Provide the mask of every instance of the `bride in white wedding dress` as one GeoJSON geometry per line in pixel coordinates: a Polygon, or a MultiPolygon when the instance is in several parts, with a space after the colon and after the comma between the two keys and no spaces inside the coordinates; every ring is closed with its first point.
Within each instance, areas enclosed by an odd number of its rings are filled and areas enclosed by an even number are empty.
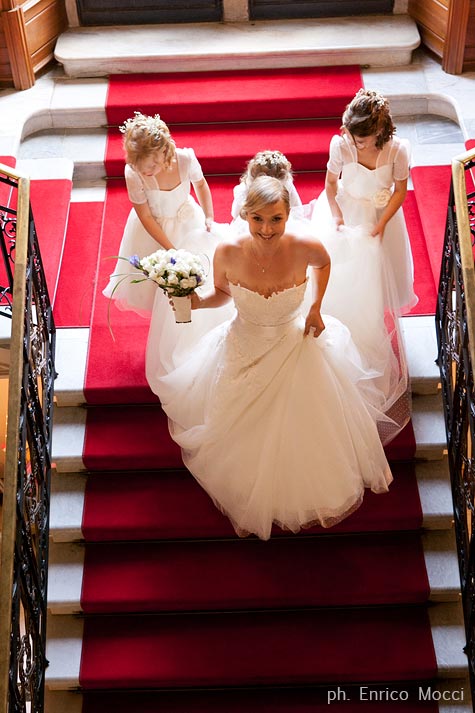
{"type": "Polygon", "coordinates": [[[243,208],[250,232],[217,247],[214,265],[215,288],[204,296],[192,295],[192,309],[215,308],[233,299],[237,310],[235,317],[214,328],[195,345],[181,365],[151,383],[168,416],[171,435],[182,449],[184,463],[221,511],[227,515],[240,536],[252,533],[263,539],[269,539],[273,523],[294,532],[317,523],[330,528],[360,506],[366,488],[384,494],[393,478],[378,433],[378,424],[388,420],[378,409],[377,374],[365,368],[346,327],[337,320],[319,314],[330,270],[329,256],[319,240],[285,231],[290,206],[287,189],[277,179],[262,176],[254,181],[243,208]],[[301,312],[309,265],[315,276],[314,301],[305,319],[301,312]]]}

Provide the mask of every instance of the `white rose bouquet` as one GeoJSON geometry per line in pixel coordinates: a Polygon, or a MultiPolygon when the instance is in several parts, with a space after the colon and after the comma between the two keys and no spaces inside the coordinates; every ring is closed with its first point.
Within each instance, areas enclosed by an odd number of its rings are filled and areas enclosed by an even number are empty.
{"type": "Polygon", "coordinates": [[[175,318],[178,323],[191,322],[191,301],[188,297],[194,290],[205,282],[206,274],[203,264],[198,256],[182,249],[161,249],[141,259],[136,255],[130,257],[129,261],[133,266],[144,274],[144,278],[133,280],[131,282],[140,282],[144,279],[153,280],[172,299],[175,309],[175,318]]]}

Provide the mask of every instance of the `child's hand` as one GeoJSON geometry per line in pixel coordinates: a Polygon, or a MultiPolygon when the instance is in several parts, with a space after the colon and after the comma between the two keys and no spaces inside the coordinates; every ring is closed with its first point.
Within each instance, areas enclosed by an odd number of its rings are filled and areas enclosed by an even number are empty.
{"type": "Polygon", "coordinates": [[[210,232],[213,222],[214,222],[213,219],[208,217],[208,218],[205,219],[205,224],[207,232],[210,232]]]}
{"type": "Polygon", "coordinates": [[[385,225],[380,224],[382,223],[377,223],[369,234],[373,237],[378,238],[382,241],[384,237],[384,233],[385,225]]]}

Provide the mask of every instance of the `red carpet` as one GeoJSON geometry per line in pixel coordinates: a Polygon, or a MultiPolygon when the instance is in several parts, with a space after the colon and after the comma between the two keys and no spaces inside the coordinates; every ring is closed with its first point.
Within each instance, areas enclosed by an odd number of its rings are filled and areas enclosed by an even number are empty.
{"type": "MultiPolygon", "coordinates": [[[[279,150],[290,160],[295,171],[324,171],[327,163],[330,140],[334,134],[339,133],[341,119],[323,119],[303,119],[291,121],[274,121],[239,123],[179,125],[170,127],[177,146],[193,148],[206,175],[213,174],[240,174],[244,171],[247,161],[264,147],[279,150]]],[[[122,134],[115,128],[109,131],[105,165],[108,177],[121,177],[124,172],[124,162],[122,146],[122,134]]]]}
{"type": "MultiPolygon", "coordinates": [[[[83,516],[82,531],[87,542],[198,539],[235,537],[234,531],[227,518],[216,509],[207,495],[190,474],[183,470],[95,472],[88,478],[83,516]]],[[[323,534],[418,530],[422,523],[422,514],[414,468],[412,463],[392,463],[394,481],[388,493],[383,495],[376,495],[367,491],[362,505],[357,511],[329,531],[319,527],[306,530],[304,534],[323,534]]],[[[281,536],[283,531],[276,527],[272,535],[281,536]]]]}
{"type": "MultiPolygon", "coordinates": [[[[368,702],[366,689],[360,690],[358,686],[332,686],[296,688],[289,687],[279,688],[253,688],[249,690],[233,689],[231,693],[218,690],[196,691],[182,691],[178,694],[160,691],[146,692],[118,692],[86,691],[83,695],[83,713],[103,713],[109,710],[119,713],[156,713],[160,711],[169,713],[328,713],[330,700],[332,713],[362,713],[369,709],[375,713],[439,713],[438,703],[420,701],[418,687],[405,683],[402,687],[392,683],[390,689],[400,695],[402,699],[382,702],[368,702]],[[408,702],[402,701],[407,691],[408,702]]],[[[381,701],[387,693],[387,687],[371,684],[372,695],[381,695],[381,701]]]]}
{"type": "MultiPolygon", "coordinates": [[[[348,686],[347,700],[332,701],[334,713],[358,713],[367,702],[355,699],[354,686],[360,684],[412,690],[410,682],[428,684],[438,675],[426,606],[429,590],[421,541],[422,513],[413,463],[414,435],[411,424],[387,449],[395,479],[387,495],[366,494],[361,508],[333,529],[312,528],[293,537],[276,527],[270,542],[237,538],[230,524],[182,465],[179,450],[169,437],[165,415],[147,387],[143,373],[147,321],[112,308],[113,341],[107,325],[108,301],[100,294],[115,263],[104,258],[116,254],[129,207],[122,179],[108,183],[86,379],[88,410],[84,455],[88,475],[82,526],[86,547],[82,602],[85,621],[80,681],[84,696],[83,712],[150,713],[161,710],[171,713],[321,713],[328,708],[329,687],[348,686]]],[[[267,82],[270,72],[218,73],[210,83],[208,75],[159,76],[110,78],[108,122],[117,124],[138,108],[147,113],[159,112],[170,122],[179,145],[192,145],[207,171],[227,173],[210,177],[218,221],[228,221],[232,190],[249,157],[272,135],[297,166],[296,185],[305,203],[319,195],[330,135],[319,131],[344,108],[362,81],[352,67],[277,73],[278,81],[267,82]],[[207,120],[235,122],[244,118],[251,122],[245,126],[204,126],[207,120]],[[294,91],[295,102],[283,101],[284,91],[294,91]],[[320,114],[324,106],[333,106],[334,114],[320,114]],[[313,128],[305,147],[303,129],[313,128]],[[322,83],[308,81],[318,70],[322,83]],[[183,125],[191,116],[200,126],[183,125]],[[262,118],[260,134],[255,133],[257,118],[262,118]]],[[[415,219],[410,237],[417,260],[417,287],[422,311],[429,310],[434,284],[420,220],[411,197],[407,212],[415,219]]],[[[414,691],[409,703],[376,703],[377,713],[410,713],[423,709],[435,713],[437,706],[418,701],[414,691]]],[[[109,175],[122,175],[122,160],[115,137],[109,140],[109,175]]]]}
{"type": "Polygon", "coordinates": [[[373,535],[358,535],[352,538],[277,538],[267,543],[253,539],[243,543],[236,541],[116,543],[107,545],[87,547],[81,604],[87,614],[102,613],[247,609],[336,606],[366,606],[380,604],[424,603],[429,595],[428,581],[419,575],[424,569],[424,558],[421,541],[416,533],[380,535],[376,540],[373,535]],[[331,577],[321,577],[322,572],[332,573],[331,577]],[[399,577],[402,569],[406,569],[404,578],[399,577]],[[350,590],[346,585],[350,579],[353,584],[350,590]]]}
{"type": "Polygon", "coordinates": [[[108,184],[106,201],[104,209],[104,220],[90,333],[87,369],[84,388],[86,400],[89,404],[100,403],[156,402],[157,400],[150,390],[145,378],[144,356],[148,329],[148,321],[139,317],[133,313],[120,311],[102,295],[102,291],[107,284],[116,262],[111,256],[117,255],[123,228],[130,210],[130,206],[123,181],[112,181],[108,184]]]}
{"type": "Polygon", "coordinates": [[[339,67],[321,67],[201,72],[168,74],[114,75],[110,77],[106,111],[109,125],[118,125],[133,114],[133,110],[139,110],[146,114],[160,113],[163,119],[170,124],[185,123],[246,121],[259,120],[264,116],[280,119],[291,119],[327,116],[340,117],[349,100],[363,84],[359,67],[348,66],[343,69],[339,67]]]}
{"type": "Polygon", "coordinates": [[[430,236],[430,240],[427,240],[427,247],[434,283],[438,286],[440,274],[440,269],[447,216],[447,207],[449,195],[451,175],[451,165],[446,165],[435,166],[414,167],[411,171],[411,175],[423,230],[425,236],[430,236]]]}
{"type": "Polygon", "coordinates": [[[358,681],[372,682],[431,679],[436,675],[436,665],[426,610],[421,607],[389,607],[385,608],[326,609],[318,610],[238,612],[233,613],[115,616],[85,619],[80,683],[87,688],[152,688],[217,686],[276,685],[285,680],[288,685],[343,683],[358,681]]]}
{"type": "Polygon", "coordinates": [[[68,219],[72,181],[64,179],[48,179],[44,180],[31,180],[30,185],[30,200],[43,264],[51,303],[54,304],[65,241],[66,229],[68,219]]]}
{"type": "Polygon", "coordinates": [[[427,244],[414,191],[408,191],[403,207],[406,223],[408,229],[414,263],[414,290],[419,299],[418,303],[411,311],[411,315],[435,315],[438,280],[435,281],[429,256],[427,244]]]}
{"type": "Polygon", "coordinates": [[[98,253],[102,224],[103,204],[98,202],[86,203],[75,202],[70,204],[65,246],[54,306],[54,315],[56,327],[89,327],[90,323],[98,260],[98,253]]]}

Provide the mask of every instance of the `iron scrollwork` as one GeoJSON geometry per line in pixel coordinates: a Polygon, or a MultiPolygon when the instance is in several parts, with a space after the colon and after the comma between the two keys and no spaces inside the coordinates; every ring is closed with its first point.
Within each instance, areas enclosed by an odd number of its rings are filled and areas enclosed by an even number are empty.
{"type": "Polygon", "coordinates": [[[475,165],[475,155],[462,156],[462,162],[454,161],[453,174],[450,192],[436,312],[436,328],[438,344],[438,363],[440,369],[448,449],[448,455],[454,510],[454,520],[458,551],[462,598],[467,642],[466,647],[473,700],[475,697],[475,453],[475,393],[474,389],[475,311],[474,247],[475,243],[475,187],[473,178],[475,165]]]}
{"type": "MultiPolygon", "coordinates": [[[[10,613],[9,660],[8,681],[5,685],[3,700],[7,700],[6,713],[44,713],[45,672],[48,664],[46,657],[46,634],[51,453],[55,367],[55,327],[33,217],[28,206],[26,258],[23,273],[18,264],[20,229],[16,235],[20,217],[16,210],[15,181],[10,178],[5,181],[12,190],[11,206],[0,206],[0,223],[3,260],[3,279],[6,284],[0,288],[0,316],[13,317],[12,328],[16,324],[18,304],[15,281],[23,279],[25,283],[22,300],[17,354],[12,353],[11,360],[18,357],[17,424],[10,429],[10,407],[13,397],[9,394],[9,422],[8,439],[14,433],[15,449],[10,459],[11,513],[4,512],[4,524],[11,532],[10,613]]],[[[8,443],[5,472],[4,511],[8,507],[7,495],[8,443]]],[[[2,555],[5,555],[6,542],[2,542],[2,555]]],[[[10,391],[14,377],[10,374],[10,391]]]]}

